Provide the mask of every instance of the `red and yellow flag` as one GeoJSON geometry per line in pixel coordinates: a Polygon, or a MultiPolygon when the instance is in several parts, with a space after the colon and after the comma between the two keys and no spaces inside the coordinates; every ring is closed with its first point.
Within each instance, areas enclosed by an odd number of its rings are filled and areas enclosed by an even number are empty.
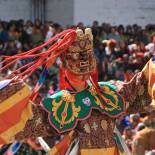
{"type": "Polygon", "coordinates": [[[4,144],[12,142],[13,140],[14,135],[20,131],[24,128],[27,121],[32,115],[32,105],[29,100],[29,98],[31,94],[31,90],[25,85],[22,89],[18,91],[14,94],[5,100],[0,103],[0,144],[4,144]]]}

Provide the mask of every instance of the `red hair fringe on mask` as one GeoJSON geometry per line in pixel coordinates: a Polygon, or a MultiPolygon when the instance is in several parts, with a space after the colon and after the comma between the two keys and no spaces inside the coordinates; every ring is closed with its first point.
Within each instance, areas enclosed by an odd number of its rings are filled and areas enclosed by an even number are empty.
{"type": "Polygon", "coordinates": [[[64,30],[64,31],[56,35],[43,44],[30,50],[29,51],[14,55],[15,56],[2,56],[3,60],[4,59],[0,64],[4,67],[0,68],[0,72],[7,68],[18,61],[19,60],[25,59],[28,58],[34,58],[34,60],[33,61],[28,63],[25,65],[18,68],[9,75],[8,78],[12,76],[13,75],[15,75],[16,78],[19,78],[24,79],[28,77],[39,67],[43,65],[47,68],[49,67],[50,62],[59,56],[66,51],[69,46],[73,43],[76,38],[76,31],[72,29],[67,29],[69,30],[64,30]],[[43,49],[48,46],[49,46],[46,51],[40,52],[42,53],[36,53],[39,51],[43,49]]]}

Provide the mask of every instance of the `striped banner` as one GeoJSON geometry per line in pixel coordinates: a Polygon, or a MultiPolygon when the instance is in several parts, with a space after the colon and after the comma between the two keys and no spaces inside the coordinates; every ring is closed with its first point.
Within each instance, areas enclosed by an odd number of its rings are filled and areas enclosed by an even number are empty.
{"type": "Polygon", "coordinates": [[[12,142],[13,140],[14,135],[16,134],[24,128],[27,121],[32,115],[32,104],[29,100],[31,93],[31,91],[28,86],[25,85],[22,89],[18,91],[14,94],[5,100],[0,103],[0,144],[3,144],[12,142]]]}

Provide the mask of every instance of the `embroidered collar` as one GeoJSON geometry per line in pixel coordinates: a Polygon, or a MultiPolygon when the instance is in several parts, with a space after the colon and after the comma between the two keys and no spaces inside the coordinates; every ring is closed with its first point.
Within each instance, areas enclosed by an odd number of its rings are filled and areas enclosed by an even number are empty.
{"type": "Polygon", "coordinates": [[[123,101],[123,99],[116,91],[116,87],[113,85],[107,82],[103,82],[98,84],[100,85],[100,86],[103,91],[102,92],[102,98],[104,98],[104,103],[100,101],[98,95],[93,86],[87,88],[82,91],[75,94],[73,94],[66,90],[61,91],[44,100],[43,103],[43,107],[48,113],[48,119],[52,127],[53,127],[60,133],[61,133],[72,130],[74,128],[75,128],[79,120],[80,121],[86,119],[91,115],[91,110],[95,109],[99,110],[102,114],[106,114],[110,117],[116,118],[122,114],[125,110],[125,105],[123,101]]]}

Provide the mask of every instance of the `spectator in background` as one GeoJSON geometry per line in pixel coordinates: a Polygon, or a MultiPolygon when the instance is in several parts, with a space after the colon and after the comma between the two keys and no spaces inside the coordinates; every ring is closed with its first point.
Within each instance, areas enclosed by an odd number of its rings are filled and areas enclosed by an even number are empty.
{"type": "Polygon", "coordinates": [[[46,38],[46,34],[48,33],[50,27],[52,27],[52,23],[48,21],[44,21],[46,22],[42,25],[42,29],[43,37],[46,38]]]}
{"type": "Polygon", "coordinates": [[[29,45],[30,41],[30,37],[28,33],[24,30],[24,26],[22,25],[18,27],[18,31],[19,35],[18,41],[22,43],[20,44],[28,43],[29,45]]]}
{"type": "Polygon", "coordinates": [[[0,55],[3,55],[4,53],[4,43],[1,39],[0,41],[0,55]]]}
{"type": "Polygon", "coordinates": [[[122,137],[130,150],[132,149],[132,144],[134,133],[131,127],[126,127],[124,130],[122,137]]]}
{"type": "Polygon", "coordinates": [[[41,29],[42,27],[41,28],[42,25],[40,20],[39,19],[35,19],[34,23],[34,27],[36,27],[36,29],[41,29]]]}
{"type": "Polygon", "coordinates": [[[9,28],[8,35],[8,40],[9,40],[13,41],[18,40],[19,35],[17,31],[17,29],[15,23],[12,23],[9,28]]]}
{"type": "Polygon", "coordinates": [[[102,42],[105,40],[107,40],[107,36],[106,32],[102,29],[100,30],[101,32],[99,34],[99,41],[102,42]]]}
{"type": "Polygon", "coordinates": [[[4,52],[4,55],[8,55],[11,56],[17,54],[17,49],[15,41],[11,40],[13,41],[9,41],[7,46],[4,52]]]}
{"type": "Polygon", "coordinates": [[[4,25],[1,21],[0,23],[0,39],[3,43],[8,41],[8,32],[4,29],[4,25]]]}
{"type": "Polygon", "coordinates": [[[152,42],[145,46],[146,49],[149,53],[154,54],[155,54],[155,34],[154,34],[151,36],[151,40],[152,42]]]}
{"type": "Polygon", "coordinates": [[[45,41],[49,40],[54,34],[55,33],[55,29],[53,27],[49,26],[48,30],[45,36],[45,41]]]}
{"type": "Polygon", "coordinates": [[[33,29],[32,33],[30,37],[30,41],[31,41],[33,47],[34,47],[41,44],[42,42],[43,44],[43,36],[40,29],[39,30],[38,26],[34,26],[33,29]]]}
{"type": "Polygon", "coordinates": [[[83,22],[79,22],[77,25],[78,28],[83,29],[84,27],[84,26],[83,22]]]}
{"type": "Polygon", "coordinates": [[[119,25],[118,28],[118,30],[117,30],[119,34],[121,42],[122,42],[126,43],[127,39],[127,36],[125,34],[125,29],[123,25],[119,25]]]}
{"type": "Polygon", "coordinates": [[[24,28],[24,29],[28,35],[31,35],[33,30],[33,23],[29,20],[28,20],[25,25],[24,28]]]}
{"type": "Polygon", "coordinates": [[[119,33],[116,28],[117,27],[111,27],[111,32],[108,34],[107,39],[113,39],[117,41],[118,42],[122,41],[121,40],[120,34],[119,33]]]}
{"type": "Polygon", "coordinates": [[[107,46],[103,43],[100,43],[99,47],[95,49],[94,50],[95,55],[98,62],[98,68],[99,76],[98,74],[99,80],[99,81],[103,81],[104,73],[103,64],[105,56],[105,46],[107,46]]]}
{"type": "Polygon", "coordinates": [[[105,49],[106,54],[105,52],[106,56],[107,57],[109,58],[109,61],[111,61],[115,59],[116,57],[116,52],[117,54],[116,49],[116,43],[118,43],[114,40],[112,39],[107,42],[107,47],[105,49]]]}
{"type": "Polygon", "coordinates": [[[131,129],[135,129],[140,122],[140,115],[138,114],[131,114],[130,117],[130,126],[133,128],[131,129]]]}
{"type": "Polygon", "coordinates": [[[148,151],[155,149],[155,144],[154,140],[155,134],[155,129],[151,128],[146,128],[142,130],[137,133],[134,139],[132,149],[132,154],[135,155],[145,155],[145,152],[148,151]]]}

